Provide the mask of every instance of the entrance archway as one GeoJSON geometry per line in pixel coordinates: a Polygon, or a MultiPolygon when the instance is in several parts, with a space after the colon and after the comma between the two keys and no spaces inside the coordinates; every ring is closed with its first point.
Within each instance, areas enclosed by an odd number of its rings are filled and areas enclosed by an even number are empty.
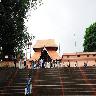
{"type": "Polygon", "coordinates": [[[46,62],[51,62],[51,59],[49,55],[48,54],[47,50],[44,48],[41,50],[41,54],[40,59],[43,59],[45,63],[46,62]]]}

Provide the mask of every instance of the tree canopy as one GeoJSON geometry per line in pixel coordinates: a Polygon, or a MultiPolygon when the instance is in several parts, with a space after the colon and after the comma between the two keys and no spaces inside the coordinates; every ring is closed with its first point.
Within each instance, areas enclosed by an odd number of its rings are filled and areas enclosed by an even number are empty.
{"type": "Polygon", "coordinates": [[[96,22],[92,24],[88,27],[90,28],[86,28],[84,39],[84,43],[83,44],[85,53],[86,52],[95,52],[96,50],[96,22]]]}
{"type": "Polygon", "coordinates": [[[17,49],[23,48],[24,48],[24,47],[26,43],[31,38],[24,24],[24,18],[26,18],[26,11],[27,13],[31,3],[31,7],[35,6],[35,5],[38,0],[1,0],[0,5],[0,47],[2,47],[3,59],[5,55],[8,55],[10,57],[12,57],[13,53],[14,55],[14,51],[16,52],[19,50],[17,49]]]}

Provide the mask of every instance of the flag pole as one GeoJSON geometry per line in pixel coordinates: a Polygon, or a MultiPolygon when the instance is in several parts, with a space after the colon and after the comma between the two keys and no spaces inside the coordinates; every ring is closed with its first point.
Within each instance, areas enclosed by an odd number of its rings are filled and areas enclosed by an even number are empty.
{"type": "Polygon", "coordinates": [[[59,55],[60,53],[60,42],[59,44],[59,55]]]}

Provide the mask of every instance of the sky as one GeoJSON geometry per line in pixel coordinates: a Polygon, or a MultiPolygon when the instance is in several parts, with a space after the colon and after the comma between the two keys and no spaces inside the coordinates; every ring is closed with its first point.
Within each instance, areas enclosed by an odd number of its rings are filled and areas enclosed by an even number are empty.
{"type": "Polygon", "coordinates": [[[90,25],[96,21],[96,0],[43,0],[43,4],[40,6],[35,10],[32,9],[32,10],[27,13],[28,14],[30,14],[28,21],[25,21],[25,25],[28,27],[27,31],[31,34],[35,35],[36,36],[34,40],[33,41],[33,46],[36,41],[36,40],[49,39],[55,39],[56,42],[59,47],[59,43],[60,45],[60,54],[62,55],[63,53],[72,52],[82,52],[83,50],[83,46],[85,31],[90,25]],[[76,41],[76,45],[75,47],[75,43],[76,41]]]}

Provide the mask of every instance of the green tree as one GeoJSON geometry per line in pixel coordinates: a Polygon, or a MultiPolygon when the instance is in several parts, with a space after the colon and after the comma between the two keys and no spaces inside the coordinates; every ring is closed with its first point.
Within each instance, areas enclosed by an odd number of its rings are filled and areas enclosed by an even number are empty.
{"type": "Polygon", "coordinates": [[[84,43],[83,44],[84,48],[84,52],[92,52],[96,51],[96,22],[92,24],[88,27],[90,28],[86,28],[84,39],[84,43]]]}
{"type": "MultiPolygon", "coordinates": [[[[24,48],[24,47],[26,43],[31,38],[24,24],[24,18],[28,18],[26,16],[26,12],[28,12],[29,7],[30,9],[30,3],[32,8],[33,7],[36,6],[38,0],[1,0],[0,5],[0,47],[2,47],[3,59],[5,55],[8,55],[10,59],[12,56],[13,54],[14,56],[14,51],[16,52],[19,50],[17,49],[23,48],[24,48]]],[[[41,2],[40,0],[39,4],[41,2]]]]}

